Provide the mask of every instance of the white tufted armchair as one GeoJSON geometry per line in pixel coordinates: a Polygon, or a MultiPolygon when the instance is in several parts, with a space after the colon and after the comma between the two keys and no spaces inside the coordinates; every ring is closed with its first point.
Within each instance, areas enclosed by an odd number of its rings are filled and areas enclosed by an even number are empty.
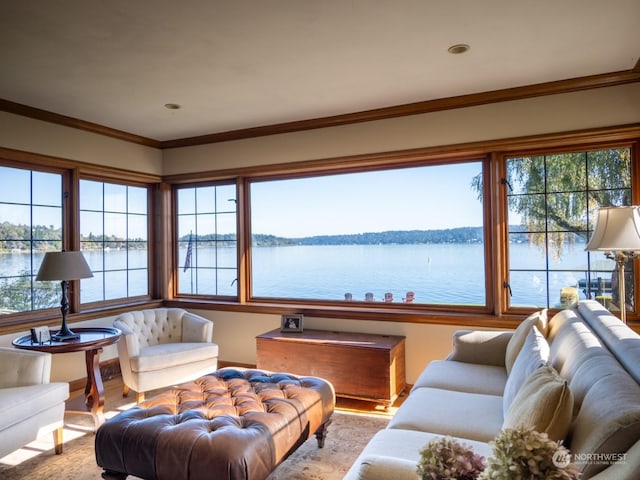
{"type": "Polygon", "coordinates": [[[130,389],[136,391],[136,402],[144,401],[144,392],[193,380],[217,369],[218,345],[212,342],[213,322],[207,319],[178,308],[159,308],[128,312],[120,315],[114,321],[114,327],[120,329],[123,334],[118,346],[119,359],[124,386],[123,395],[127,396],[130,389]]]}

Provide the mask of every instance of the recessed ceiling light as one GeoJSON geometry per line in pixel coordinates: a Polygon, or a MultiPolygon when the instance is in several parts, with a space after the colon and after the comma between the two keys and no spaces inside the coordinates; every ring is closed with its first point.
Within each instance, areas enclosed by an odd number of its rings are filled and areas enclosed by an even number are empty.
{"type": "Polygon", "coordinates": [[[181,105],[174,103],[168,103],[164,105],[166,109],[176,110],[181,108],[181,105]]]}
{"type": "Polygon", "coordinates": [[[448,52],[452,54],[461,54],[467,52],[470,48],[471,47],[467,44],[457,44],[448,48],[448,52]]]}

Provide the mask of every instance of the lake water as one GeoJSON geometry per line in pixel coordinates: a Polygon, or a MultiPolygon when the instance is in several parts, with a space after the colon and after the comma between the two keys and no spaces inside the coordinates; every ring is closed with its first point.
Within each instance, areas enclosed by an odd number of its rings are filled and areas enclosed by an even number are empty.
{"type": "MultiPolygon", "coordinates": [[[[416,245],[360,245],[253,247],[252,254],[253,295],[257,297],[344,300],[346,293],[351,293],[354,300],[364,301],[366,292],[372,292],[376,301],[382,301],[386,292],[391,293],[395,302],[401,302],[409,290],[415,292],[415,303],[483,305],[485,301],[484,258],[483,246],[476,244],[420,244],[416,245]]],[[[511,274],[512,305],[542,306],[559,304],[560,290],[564,287],[577,285],[578,281],[585,278],[589,259],[593,268],[601,271],[593,275],[609,279],[614,264],[598,253],[589,255],[584,251],[584,245],[568,246],[558,262],[551,261],[549,277],[545,272],[546,261],[540,250],[527,244],[510,245],[513,270],[511,274]]],[[[218,273],[218,289],[213,285],[216,271],[209,269],[190,269],[186,272],[179,268],[179,280],[182,293],[188,293],[195,277],[199,293],[236,295],[235,248],[221,248],[215,257],[217,265],[231,268],[218,273]]],[[[11,276],[30,269],[30,256],[23,254],[2,254],[0,258],[0,276],[11,276]]],[[[82,282],[82,300],[101,299],[102,284],[98,278],[82,282]]],[[[147,270],[141,270],[142,275],[133,275],[128,279],[130,292],[146,293],[145,276],[147,270]]],[[[105,253],[105,263],[109,266],[126,265],[126,251],[111,251],[105,253]]],[[[127,278],[122,281],[108,281],[109,289],[107,298],[117,298],[125,294],[127,278]]],[[[131,251],[128,265],[145,266],[146,251],[131,251]]],[[[102,259],[99,252],[84,252],[92,269],[101,269],[102,259]]],[[[198,249],[193,258],[213,257],[209,249],[198,249]]],[[[185,252],[181,250],[180,257],[183,265],[185,252]]],[[[41,255],[36,257],[35,264],[39,266],[41,255]]],[[[113,272],[114,278],[123,273],[113,272]]]]}
{"type": "MultiPolygon", "coordinates": [[[[485,303],[484,246],[477,244],[421,244],[417,245],[362,245],[271,247],[253,248],[252,253],[254,286],[253,295],[259,297],[309,298],[333,300],[344,299],[344,293],[351,293],[354,299],[363,301],[367,292],[373,293],[376,301],[383,301],[386,292],[392,293],[394,301],[402,301],[408,291],[415,292],[415,303],[481,305],[485,303]]],[[[546,306],[548,301],[551,306],[559,304],[561,288],[575,285],[586,276],[589,255],[584,250],[584,245],[567,246],[560,259],[550,263],[548,278],[545,271],[547,261],[539,248],[525,244],[510,245],[513,262],[511,268],[519,270],[511,273],[512,305],[529,306],[546,306]]],[[[613,263],[604,259],[603,254],[591,254],[591,267],[606,270],[601,276],[609,278],[613,263]]]]}

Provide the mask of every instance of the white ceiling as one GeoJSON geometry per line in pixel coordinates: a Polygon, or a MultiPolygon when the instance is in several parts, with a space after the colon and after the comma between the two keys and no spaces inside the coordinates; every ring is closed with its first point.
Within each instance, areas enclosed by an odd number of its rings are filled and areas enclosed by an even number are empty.
{"type": "Polygon", "coordinates": [[[167,140],[343,114],[422,101],[633,69],[640,56],[640,0],[152,0],[0,0],[0,98],[157,140],[167,140]],[[464,55],[449,55],[446,48],[457,43],[468,43],[472,49],[464,55]],[[165,103],[180,103],[180,110],[166,110],[165,103]]]}

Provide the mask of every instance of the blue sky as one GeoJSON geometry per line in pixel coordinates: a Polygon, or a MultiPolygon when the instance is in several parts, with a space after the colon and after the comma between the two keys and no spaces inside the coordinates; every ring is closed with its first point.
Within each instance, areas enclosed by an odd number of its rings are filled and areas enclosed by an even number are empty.
{"type": "Polygon", "coordinates": [[[37,225],[53,226],[59,229],[61,220],[60,214],[61,198],[61,175],[39,172],[34,172],[32,179],[28,170],[0,167],[0,222],[7,222],[15,224],[30,224],[30,214],[34,216],[33,223],[37,225]],[[28,206],[32,200],[34,204],[42,205],[31,212],[28,206]],[[33,183],[33,191],[30,187],[33,183]]]}
{"type": "MultiPolygon", "coordinates": [[[[482,225],[482,206],[471,186],[471,179],[481,171],[481,161],[438,166],[406,168],[393,170],[334,175],[291,180],[256,182],[252,184],[252,234],[269,234],[293,238],[316,235],[351,234],[389,230],[423,230],[482,225]]],[[[2,202],[29,203],[28,170],[4,168],[0,170],[0,220],[15,223],[29,223],[24,211],[14,205],[3,205],[2,202]]],[[[59,204],[60,176],[50,174],[36,174],[34,178],[34,203],[59,204]]],[[[125,204],[124,187],[115,186],[106,194],[105,203],[112,206],[125,204]]],[[[124,234],[124,225],[120,226],[120,222],[107,222],[110,233],[124,234]]],[[[99,233],[98,225],[88,226],[88,215],[84,215],[83,232],[99,233]]],[[[35,224],[50,224],[50,214],[48,218],[34,219],[35,224]]],[[[84,182],[86,187],[95,182],[84,182]]]]}
{"type": "MultiPolygon", "coordinates": [[[[0,166],[0,222],[7,222],[15,224],[28,224],[32,221],[34,225],[61,227],[61,208],[62,204],[61,191],[61,175],[0,166]],[[34,205],[32,210],[29,206],[31,201],[34,205]]],[[[120,212],[128,211],[139,215],[130,215],[127,219],[124,214],[106,214],[104,220],[101,213],[81,212],[82,234],[92,233],[101,236],[103,220],[108,234],[125,237],[128,229],[129,238],[147,238],[146,210],[146,189],[112,184],[105,184],[103,193],[103,183],[84,180],[81,183],[81,191],[84,195],[81,201],[83,208],[100,210],[103,206],[103,196],[108,209],[120,212]]]]}
{"type": "Polygon", "coordinates": [[[482,225],[482,206],[471,186],[471,179],[481,171],[481,162],[411,168],[290,180],[259,182],[254,183],[251,188],[252,218],[252,233],[270,234],[294,238],[314,235],[351,234],[389,230],[423,230],[482,225]]]}

